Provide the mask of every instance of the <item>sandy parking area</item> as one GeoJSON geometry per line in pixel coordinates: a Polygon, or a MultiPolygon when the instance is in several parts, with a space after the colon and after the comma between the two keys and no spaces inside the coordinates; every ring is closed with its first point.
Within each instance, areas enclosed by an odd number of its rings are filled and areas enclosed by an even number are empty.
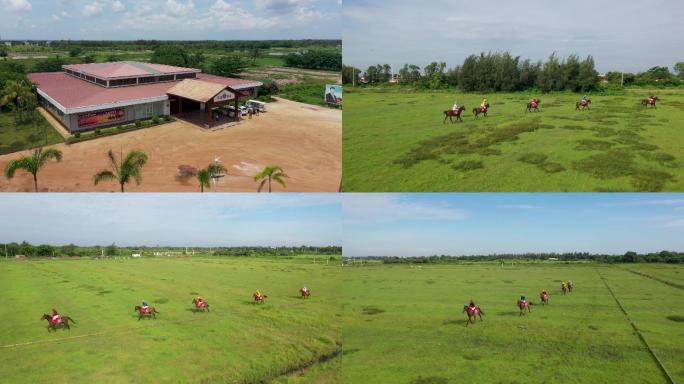
{"type": "MultiPolygon", "coordinates": [[[[118,185],[114,182],[106,182],[94,187],[92,180],[94,174],[108,167],[106,153],[110,148],[116,152],[140,149],[149,155],[149,163],[143,167],[142,185],[128,184],[125,190],[133,192],[199,192],[199,184],[194,176],[182,176],[181,170],[206,167],[217,155],[230,174],[221,180],[215,190],[219,192],[256,192],[257,184],[252,177],[266,165],[280,165],[289,176],[286,189],[274,183],[274,191],[300,192],[338,192],[341,178],[341,149],[342,115],[340,111],[281,99],[277,102],[267,104],[268,112],[249,120],[245,119],[241,124],[216,131],[209,131],[181,121],[141,130],[70,145],[60,144],[54,146],[63,152],[64,157],[61,163],[50,162],[39,172],[39,187],[41,191],[60,192],[118,192],[118,185]]],[[[9,192],[33,191],[32,175],[19,170],[12,180],[0,176],[0,191],[9,192]]],[[[26,151],[0,156],[0,167],[3,171],[8,161],[29,153],[26,151]]]]}

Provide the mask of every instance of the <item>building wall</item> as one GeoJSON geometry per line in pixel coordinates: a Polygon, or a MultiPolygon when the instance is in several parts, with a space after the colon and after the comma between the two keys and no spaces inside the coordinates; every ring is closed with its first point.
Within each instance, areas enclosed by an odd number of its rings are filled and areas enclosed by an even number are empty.
{"type": "MultiPolygon", "coordinates": [[[[115,126],[128,124],[138,120],[149,119],[155,116],[168,115],[169,113],[169,100],[123,107],[124,111],[124,120],[113,122],[107,122],[99,124],[90,125],[79,128],[78,121],[80,113],[65,115],[65,124],[70,132],[83,132],[105,127],[115,126]]],[[[109,109],[97,110],[91,112],[97,112],[111,110],[111,108],[109,109]]]]}

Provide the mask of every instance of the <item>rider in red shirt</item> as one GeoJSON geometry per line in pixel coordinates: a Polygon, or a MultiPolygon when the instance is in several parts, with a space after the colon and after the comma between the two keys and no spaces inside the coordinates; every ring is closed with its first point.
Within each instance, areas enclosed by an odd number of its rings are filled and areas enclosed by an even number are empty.
{"type": "Polygon", "coordinates": [[[60,322],[61,322],[61,316],[60,316],[55,308],[52,308],[52,322],[56,324],[60,322]]]}

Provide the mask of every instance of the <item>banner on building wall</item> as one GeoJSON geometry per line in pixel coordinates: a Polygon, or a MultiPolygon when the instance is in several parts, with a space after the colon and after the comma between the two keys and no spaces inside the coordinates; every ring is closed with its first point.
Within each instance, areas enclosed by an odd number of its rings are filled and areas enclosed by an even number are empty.
{"type": "Polygon", "coordinates": [[[113,122],[119,121],[123,121],[125,118],[125,112],[123,108],[116,109],[91,113],[79,114],[78,117],[78,126],[81,127],[113,122]]]}
{"type": "Polygon", "coordinates": [[[224,90],[214,97],[213,101],[215,102],[219,102],[223,101],[232,100],[235,98],[235,94],[227,90],[224,90]]]}
{"type": "Polygon", "coordinates": [[[334,106],[342,106],[342,85],[330,85],[329,83],[326,87],[324,99],[326,104],[334,106]]]}

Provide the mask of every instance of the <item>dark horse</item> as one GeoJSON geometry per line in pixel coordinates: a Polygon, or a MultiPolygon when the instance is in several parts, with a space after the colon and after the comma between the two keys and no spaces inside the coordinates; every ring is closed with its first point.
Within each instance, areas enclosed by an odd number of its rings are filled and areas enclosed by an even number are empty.
{"type": "Polygon", "coordinates": [[[200,301],[196,298],[194,298],[192,302],[195,306],[195,310],[198,311],[209,311],[209,304],[205,301],[200,301]]]}
{"type": "Polygon", "coordinates": [[[576,110],[582,110],[586,109],[589,110],[590,108],[590,104],[592,103],[590,99],[586,100],[581,100],[576,102],[576,110]]]}
{"type": "Polygon", "coordinates": [[[143,317],[148,316],[146,317],[151,318],[156,319],[156,314],[160,313],[153,307],[150,307],[144,308],[140,306],[135,306],[134,311],[137,311],[139,315],[137,320],[141,320],[143,317]]]}
{"type": "Polygon", "coordinates": [[[526,300],[519,300],[518,299],[517,304],[520,310],[520,316],[522,316],[525,314],[525,310],[531,313],[531,307],[532,303],[530,301],[526,300]]]}
{"type": "Polygon", "coordinates": [[[473,109],[473,113],[477,118],[481,114],[485,116],[483,117],[487,117],[487,113],[490,106],[489,104],[486,104],[484,107],[480,106],[476,108],[473,109]]]}
{"type": "Polygon", "coordinates": [[[568,281],[567,284],[567,288],[569,293],[572,293],[574,286],[574,284],[570,281],[568,281]]]}
{"type": "Polygon", "coordinates": [[[656,104],[659,99],[658,97],[653,97],[655,98],[643,99],[641,101],[641,105],[646,106],[644,107],[648,108],[648,106],[652,106],[657,109],[656,104]]]}
{"type": "Polygon", "coordinates": [[[71,318],[67,316],[60,316],[60,319],[56,322],[53,321],[52,316],[48,315],[49,314],[44,314],[40,320],[48,320],[48,326],[47,328],[48,332],[52,331],[56,332],[58,327],[62,327],[70,330],[69,322],[76,324],[76,322],[71,318]]]}
{"type": "Polygon", "coordinates": [[[476,322],[478,315],[481,321],[483,321],[482,316],[484,313],[479,306],[471,307],[467,305],[466,304],[463,308],[463,312],[467,313],[468,319],[466,326],[470,324],[475,324],[475,320],[476,322]]]}
{"type": "Polygon", "coordinates": [[[267,296],[262,294],[260,295],[255,294],[253,295],[254,299],[254,304],[259,304],[263,303],[265,298],[267,298],[267,296]]]}
{"type": "Polygon", "coordinates": [[[443,112],[445,117],[444,119],[444,123],[446,123],[447,118],[449,118],[450,122],[454,123],[453,117],[456,117],[456,121],[463,121],[461,117],[461,113],[466,110],[465,106],[461,106],[456,110],[447,110],[443,112]]]}
{"type": "Polygon", "coordinates": [[[311,293],[310,290],[302,288],[300,290],[301,297],[305,299],[309,297],[311,293]]]}
{"type": "Polygon", "coordinates": [[[544,291],[540,293],[540,300],[542,305],[544,305],[548,304],[549,296],[548,292],[544,291]]]}
{"type": "Polygon", "coordinates": [[[540,112],[539,105],[540,107],[541,102],[542,101],[538,99],[536,102],[528,102],[527,105],[526,112],[531,112],[535,111],[540,112]]]}

